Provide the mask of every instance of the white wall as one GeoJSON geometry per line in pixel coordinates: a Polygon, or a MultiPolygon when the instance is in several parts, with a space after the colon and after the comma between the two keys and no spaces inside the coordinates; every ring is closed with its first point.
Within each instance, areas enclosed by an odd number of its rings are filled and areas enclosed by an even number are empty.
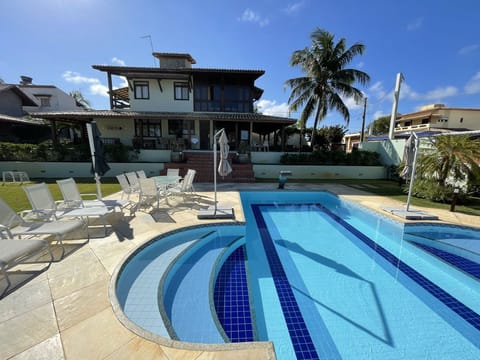
{"type": "Polygon", "coordinates": [[[253,165],[254,173],[256,178],[279,178],[279,171],[291,171],[292,175],[287,178],[294,179],[329,179],[333,180],[338,179],[384,179],[386,176],[386,169],[382,166],[345,166],[293,165],[253,165]]]}
{"type": "MultiPolygon", "coordinates": [[[[0,162],[0,171],[25,171],[30,178],[59,178],[78,177],[93,178],[93,176],[90,172],[91,167],[91,163],[69,162],[0,162]]],[[[160,175],[160,171],[164,169],[164,163],[109,163],[110,169],[104,177],[113,177],[124,172],[143,170],[146,172],[147,176],[153,176],[160,175]]]]}
{"type": "MultiPolygon", "coordinates": [[[[176,112],[193,112],[193,89],[189,94],[189,100],[174,100],[174,82],[183,82],[179,80],[161,80],[162,92],[156,79],[148,80],[149,86],[149,92],[150,98],[145,100],[141,99],[135,99],[134,93],[129,87],[130,107],[132,111],[141,111],[176,112]]],[[[137,81],[148,81],[143,79],[137,81]]],[[[134,81],[132,80],[132,85],[134,85],[134,81]]]]}
{"type": "Polygon", "coordinates": [[[404,139],[395,139],[391,140],[387,139],[388,140],[376,141],[364,142],[360,144],[360,149],[367,151],[375,152],[379,153],[382,164],[389,165],[398,165],[402,161],[403,155],[403,151],[406,140],[404,139]]]}

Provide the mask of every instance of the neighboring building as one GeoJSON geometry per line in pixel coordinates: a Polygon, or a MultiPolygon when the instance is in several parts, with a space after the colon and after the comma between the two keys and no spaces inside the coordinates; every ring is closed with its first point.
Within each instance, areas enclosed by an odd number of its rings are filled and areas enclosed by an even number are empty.
{"type": "MultiPolygon", "coordinates": [[[[446,107],[442,104],[430,104],[423,107],[417,112],[397,116],[394,131],[394,138],[407,138],[413,130],[421,137],[442,133],[472,131],[476,131],[480,130],[480,109],[462,108],[454,108],[446,107]]],[[[360,133],[351,133],[345,135],[343,140],[347,152],[351,152],[353,148],[359,147],[360,141],[360,133]]],[[[365,134],[365,141],[373,141],[384,140],[388,138],[388,134],[378,136],[374,136],[365,134]]]]}
{"type": "Polygon", "coordinates": [[[463,131],[474,130],[480,130],[480,109],[458,108],[454,108],[446,107],[442,104],[432,104],[421,107],[420,111],[399,116],[396,120],[396,125],[394,130],[395,134],[414,131],[419,132],[431,131],[438,132],[463,131]]]}
{"type": "Polygon", "coordinates": [[[231,150],[239,149],[241,143],[252,145],[267,141],[271,149],[277,146],[280,151],[284,143],[283,128],[296,122],[294,119],[262,115],[254,111],[254,102],[259,99],[264,91],[255,86],[255,81],[264,74],[264,70],[219,69],[197,68],[191,66],[196,63],[190,54],[164,53],[152,53],[160,62],[160,67],[138,67],[93,65],[93,68],[106,73],[109,87],[110,103],[110,110],[98,111],[90,111],[82,113],[66,111],[51,112],[44,114],[35,113],[36,116],[56,121],[69,120],[85,123],[95,120],[104,138],[108,141],[117,141],[143,149],[160,149],[207,150],[212,148],[212,141],[215,131],[224,128],[229,138],[231,150]],[[127,80],[129,87],[112,89],[112,76],[118,76],[127,80]]]}
{"type": "Polygon", "coordinates": [[[18,85],[8,84],[0,84],[0,114],[6,115],[12,117],[16,117],[20,118],[24,116],[25,112],[23,108],[28,106],[33,107],[37,107],[37,103],[27,94],[20,89],[18,85]]]}
{"type": "Polygon", "coordinates": [[[36,143],[50,139],[57,136],[64,137],[71,139],[73,133],[68,126],[61,129],[57,132],[55,126],[50,130],[51,123],[36,119],[30,119],[29,113],[36,113],[56,111],[79,111],[84,109],[76,101],[73,97],[53,85],[36,85],[32,84],[32,78],[25,76],[21,76],[21,80],[19,84],[0,84],[0,122],[2,125],[2,131],[0,135],[0,141],[16,142],[23,143],[36,143]]]}

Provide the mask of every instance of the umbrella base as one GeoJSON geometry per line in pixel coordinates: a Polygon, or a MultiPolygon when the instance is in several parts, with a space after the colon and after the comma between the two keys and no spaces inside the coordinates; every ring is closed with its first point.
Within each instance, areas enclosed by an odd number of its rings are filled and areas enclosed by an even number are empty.
{"type": "Polygon", "coordinates": [[[406,208],[393,208],[387,207],[389,208],[383,208],[384,211],[391,213],[391,214],[402,218],[408,220],[438,220],[438,216],[430,214],[420,210],[408,210],[407,212],[406,208]]]}
{"type": "Polygon", "coordinates": [[[216,207],[212,206],[207,209],[203,209],[198,212],[197,218],[200,219],[235,219],[234,210],[233,208],[217,207],[216,209],[214,208],[216,207]]]}

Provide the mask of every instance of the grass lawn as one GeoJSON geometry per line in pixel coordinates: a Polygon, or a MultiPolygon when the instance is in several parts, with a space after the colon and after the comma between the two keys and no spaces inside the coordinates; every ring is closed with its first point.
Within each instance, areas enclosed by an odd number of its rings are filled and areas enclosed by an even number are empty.
{"type": "MultiPolygon", "coordinates": [[[[0,198],[4,200],[12,209],[18,212],[22,210],[31,209],[28,199],[22,187],[29,184],[33,184],[34,182],[29,183],[0,183],[0,198]]],[[[78,187],[81,194],[96,194],[96,185],[93,179],[89,179],[75,178],[78,187]]],[[[121,190],[121,188],[117,181],[110,178],[101,179],[102,186],[102,196],[107,196],[121,190]]],[[[50,190],[55,200],[62,200],[63,198],[59,188],[54,179],[47,179],[43,180],[48,184],[50,190]]],[[[90,197],[86,197],[84,199],[95,198],[95,195],[90,197]]]]}
{"type": "MultiPolygon", "coordinates": [[[[386,180],[353,180],[335,180],[335,182],[356,188],[374,194],[391,198],[406,203],[407,196],[398,182],[386,180]]],[[[0,197],[16,211],[26,210],[31,208],[22,186],[28,184],[10,183],[0,183],[0,197]]],[[[455,211],[461,213],[480,216],[480,198],[471,197],[466,203],[456,205],[455,211]]],[[[115,178],[102,178],[102,195],[107,196],[122,189],[115,178]]],[[[437,203],[412,197],[411,202],[411,206],[416,206],[449,210],[451,204],[437,203]]],[[[77,178],[76,181],[81,193],[96,193],[96,185],[93,179],[89,178],[77,178]]],[[[58,186],[53,178],[43,180],[48,184],[53,196],[55,200],[61,200],[62,196],[58,186]]],[[[298,179],[293,182],[318,183],[331,183],[331,180],[308,180],[302,181],[298,179]]],[[[257,182],[277,182],[277,179],[257,179],[257,182]]]]}

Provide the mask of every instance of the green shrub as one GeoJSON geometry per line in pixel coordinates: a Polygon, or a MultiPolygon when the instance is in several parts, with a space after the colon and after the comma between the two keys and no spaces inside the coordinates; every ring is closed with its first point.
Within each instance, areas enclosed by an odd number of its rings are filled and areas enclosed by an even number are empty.
{"type": "Polygon", "coordinates": [[[378,153],[358,150],[353,151],[350,153],[346,153],[342,150],[328,151],[323,151],[319,150],[311,153],[287,153],[283,154],[280,160],[280,164],[293,165],[299,165],[303,164],[314,165],[341,165],[364,166],[376,166],[381,165],[378,153]]]}

